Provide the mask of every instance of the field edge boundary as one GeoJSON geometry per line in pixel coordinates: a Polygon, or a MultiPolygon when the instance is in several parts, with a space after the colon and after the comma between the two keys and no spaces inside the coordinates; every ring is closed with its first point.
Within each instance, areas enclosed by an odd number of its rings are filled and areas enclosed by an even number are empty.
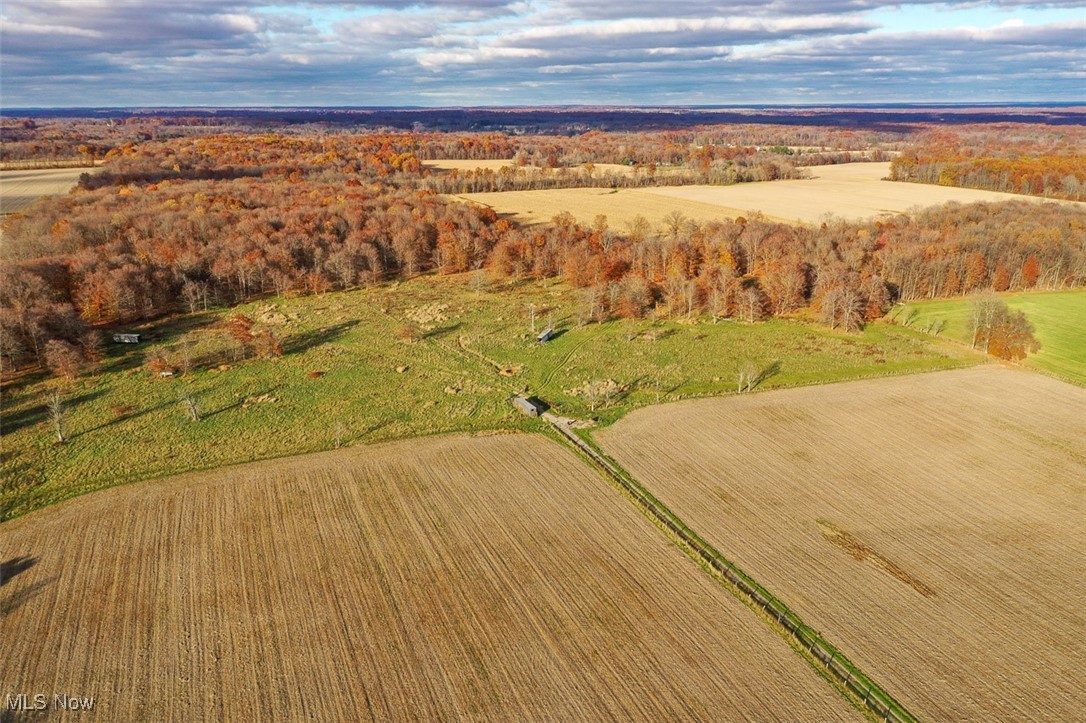
{"type": "Polygon", "coordinates": [[[585,455],[591,462],[628,492],[635,502],[673,533],[713,570],[719,573],[747,599],[763,611],[794,639],[835,679],[860,699],[867,708],[882,720],[900,723],[915,723],[919,720],[899,702],[846,657],[840,650],[826,640],[786,605],[710,545],[650,493],[627,472],[570,427],[568,422],[548,414],[548,423],[564,439],[585,455]]]}

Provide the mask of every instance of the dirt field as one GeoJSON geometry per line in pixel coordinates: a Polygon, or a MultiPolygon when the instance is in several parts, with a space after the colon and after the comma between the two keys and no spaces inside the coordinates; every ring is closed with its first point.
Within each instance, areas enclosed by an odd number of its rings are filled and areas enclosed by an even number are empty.
{"type": "Polygon", "coordinates": [[[94,170],[86,167],[74,168],[0,171],[0,215],[20,211],[42,195],[55,195],[65,193],[75,185],[81,174],[94,170]]]}
{"type": "Polygon", "coordinates": [[[96,697],[96,717],[118,720],[280,719],[345,720],[859,720],[861,715],[770,628],[678,550],[629,503],[572,454],[541,436],[440,437],[294,458],[106,490],[28,515],[0,526],[3,560],[11,575],[1,590],[0,681],[5,691],[44,691],[96,697]],[[38,559],[20,572],[23,557],[38,559]]]}
{"type": "MultiPolygon", "coordinates": [[[[499,193],[464,194],[460,198],[492,206],[500,213],[511,213],[527,224],[548,221],[559,212],[567,210],[584,223],[591,223],[597,214],[605,214],[615,229],[623,229],[625,223],[639,214],[658,224],[668,212],[676,210],[697,221],[736,217],[758,211],[773,219],[788,222],[815,223],[824,220],[828,214],[851,220],[905,212],[912,208],[941,204],[947,202],[997,201],[1032,197],[960,188],[882,181],[889,174],[889,162],[845,164],[810,168],[812,179],[740,184],[728,186],[677,186],[619,190],[587,188],[499,193]]],[[[1086,204],[1075,204],[1085,209],[1086,204]]]]}
{"type": "Polygon", "coordinates": [[[677,404],[637,411],[596,436],[601,445],[686,522],[787,603],[918,716],[932,720],[1073,720],[1086,708],[1086,438],[1086,390],[1034,373],[993,366],[677,404]]]}

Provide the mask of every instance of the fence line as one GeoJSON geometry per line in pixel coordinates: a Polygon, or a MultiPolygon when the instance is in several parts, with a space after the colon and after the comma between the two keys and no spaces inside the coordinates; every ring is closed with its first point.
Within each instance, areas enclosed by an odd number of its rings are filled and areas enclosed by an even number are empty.
{"type": "Polygon", "coordinates": [[[774,619],[818,661],[835,678],[862,700],[864,704],[882,720],[898,723],[916,723],[917,719],[888,693],[874,682],[817,632],[805,624],[799,616],[748,575],[724,557],[684,523],[640,484],[574,432],[568,424],[547,413],[546,419],[556,431],[572,443],[603,471],[620,485],[648,512],[688,545],[705,562],[721,574],[748,598],[774,619]]]}

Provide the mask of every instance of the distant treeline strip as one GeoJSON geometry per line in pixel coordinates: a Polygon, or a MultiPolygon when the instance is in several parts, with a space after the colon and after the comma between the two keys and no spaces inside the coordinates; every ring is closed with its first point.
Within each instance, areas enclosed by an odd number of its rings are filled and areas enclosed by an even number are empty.
{"type": "Polygon", "coordinates": [[[552,427],[584,453],[606,474],[622,486],[643,508],[675,534],[705,562],[720,573],[751,601],[772,617],[839,681],[862,700],[864,704],[882,720],[903,723],[914,723],[917,719],[903,705],[865,674],[839,650],[827,641],[816,631],[804,623],[800,617],[766,589],[722,555],[614,462],[607,458],[565,424],[552,422],[552,427]]]}

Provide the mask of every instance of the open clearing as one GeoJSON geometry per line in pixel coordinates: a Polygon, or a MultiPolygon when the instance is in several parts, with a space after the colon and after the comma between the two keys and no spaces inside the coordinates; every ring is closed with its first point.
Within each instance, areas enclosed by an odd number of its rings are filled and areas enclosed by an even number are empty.
{"type": "MultiPolygon", "coordinates": [[[[1018,293],[999,296],[1013,309],[1023,311],[1035,328],[1035,333],[1042,346],[1039,353],[1027,355],[1026,363],[1086,387],[1086,288],[1066,291],[1018,293]]],[[[916,309],[917,317],[911,324],[913,328],[924,329],[937,320],[947,324],[940,333],[966,344],[971,342],[970,313],[973,300],[968,298],[912,302],[897,317],[916,309]]]]}
{"type": "Polygon", "coordinates": [[[657,188],[632,188],[618,189],[587,187],[562,189],[476,193],[456,195],[452,198],[484,205],[493,208],[497,213],[511,215],[519,222],[527,225],[550,222],[553,217],[564,212],[570,212],[581,224],[592,224],[597,215],[605,215],[612,229],[624,233],[627,224],[640,215],[654,224],[660,224],[668,213],[678,211],[691,220],[702,222],[731,218],[748,213],[743,210],[657,194],[657,188]]]}
{"type": "Polygon", "coordinates": [[[93,172],[93,168],[80,167],[74,168],[20,170],[0,171],[0,214],[14,213],[21,210],[42,196],[63,194],[68,192],[78,181],[79,177],[84,173],[93,172]]]}
{"type": "Polygon", "coordinates": [[[1086,708],[1086,563],[1086,390],[1044,376],[1004,367],[988,367],[674,404],[637,411],[595,436],[603,448],[697,532],[801,615],[916,715],[929,720],[1073,720],[1086,708]]]}
{"type": "Polygon", "coordinates": [[[616,418],[629,409],[658,401],[733,392],[734,371],[743,360],[781,367],[765,386],[796,385],[960,366],[983,358],[960,345],[888,324],[870,324],[862,334],[842,334],[779,319],[755,324],[640,320],[576,326],[582,302],[577,290],[558,282],[509,284],[476,291],[470,274],[454,277],[426,276],[406,282],[325,295],[266,299],[232,309],[174,318],[126,329],[146,334],[141,345],[109,344],[99,369],[61,387],[69,408],[65,417],[68,441],[56,446],[43,401],[53,383],[33,374],[4,381],[4,454],[0,466],[0,516],[6,518],[105,486],[222,465],[330,449],[339,441],[378,442],[450,432],[532,428],[539,424],[518,414],[507,398],[526,386],[568,415],[616,418]],[[233,313],[244,313],[284,338],[284,357],[204,367],[170,378],[159,378],[145,364],[150,354],[177,346],[184,333],[199,339],[214,335],[222,320],[233,313]],[[593,413],[583,399],[566,392],[604,378],[627,388],[593,413]],[[553,324],[561,333],[548,344],[537,344],[529,323],[529,306],[536,308],[539,324],[553,324]],[[203,416],[192,423],[177,401],[181,390],[193,392],[203,416]],[[410,322],[422,337],[413,341],[397,338],[397,331],[410,322]]]}
{"type": "MultiPolygon", "coordinates": [[[[737,184],[725,186],[666,186],[632,189],[587,188],[467,194],[456,197],[492,207],[499,213],[515,215],[522,223],[546,222],[562,211],[568,211],[582,223],[590,224],[597,214],[605,214],[614,228],[622,230],[627,222],[639,215],[658,225],[669,212],[678,211],[696,221],[731,218],[757,211],[772,219],[787,222],[816,223],[825,220],[828,214],[851,221],[906,212],[912,208],[943,204],[952,201],[967,203],[980,201],[1043,200],[1027,196],[952,187],[884,181],[889,173],[889,162],[871,162],[811,167],[812,179],[737,184]]],[[[1080,207],[1086,210],[1086,203],[1076,203],[1080,207]]]]}
{"type": "Polygon", "coordinates": [[[96,698],[94,715],[117,720],[284,719],[347,720],[861,720],[861,715],[771,628],[692,562],[628,502],[567,450],[539,435],[433,438],[263,463],[109,490],[3,524],[1,555],[17,572],[2,588],[0,681],[6,691],[58,691],[96,698]],[[38,559],[19,572],[22,557],[38,559]]]}

